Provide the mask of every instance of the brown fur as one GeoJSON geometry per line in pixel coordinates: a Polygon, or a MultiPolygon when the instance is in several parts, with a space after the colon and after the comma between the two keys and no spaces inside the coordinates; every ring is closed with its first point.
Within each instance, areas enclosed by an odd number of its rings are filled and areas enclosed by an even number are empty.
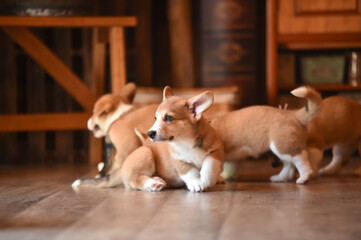
{"type": "MultiPolygon", "coordinates": [[[[275,154],[282,160],[285,166],[289,167],[295,165],[300,172],[300,177],[296,183],[305,183],[312,176],[312,170],[307,159],[307,155],[305,151],[307,134],[306,129],[306,124],[316,116],[321,99],[320,95],[317,92],[310,88],[301,87],[293,91],[293,94],[300,97],[307,97],[309,107],[294,111],[288,111],[266,106],[254,106],[238,110],[212,120],[212,125],[217,131],[225,147],[225,161],[230,162],[236,166],[235,172],[237,172],[238,161],[248,157],[257,157],[271,150],[275,154]]],[[[284,181],[291,180],[289,176],[284,176],[285,171],[272,177],[271,181],[284,181]]],[[[230,179],[234,173],[227,174],[223,176],[230,179]]]]}
{"type": "Polygon", "coordinates": [[[106,136],[108,141],[109,141],[115,146],[115,157],[105,164],[100,173],[102,177],[118,169],[124,160],[130,153],[141,145],[141,143],[135,133],[133,128],[137,128],[141,131],[146,132],[152,124],[154,120],[154,113],[159,105],[154,104],[137,109],[133,107],[132,103],[135,95],[136,87],[133,83],[128,83],[121,91],[120,95],[112,94],[107,94],[99,98],[95,104],[93,110],[93,114],[88,121],[88,129],[93,132],[95,137],[100,138],[106,136]]]}
{"type": "Polygon", "coordinates": [[[333,158],[330,164],[319,170],[319,174],[331,175],[338,173],[347,162],[351,156],[358,148],[361,153],[361,104],[355,101],[339,96],[335,96],[324,99],[321,105],[319,113],[315,119],[309,124],[307,129],[308,135],[307,147],[311,156],[310,160],[315,169],[317,169],[322,159],[324,150],[332,148],[333,152],[333,158]]]}
{"type": "MultiPolygon", "coordinates": [[[[120,168],[106,177],[98,178],[81,179],[74,182],[73,187],[113,187],[123,183],[129,188],[150,191],[158,191],[163,189],[167,185],[169,187],[179,187],[185,185],[181,175],[189,173],[185,169],[188,164],[186,159],[180,159],[174,156],[174,146],[166,142],[154,143],[147,141],[137,130],[136,132],[144,146],[138,148],[127,157],[120,168]]],[[[164,132],[164,134],[173,134],[175,142],[181,139],[191,142],[191,149],[183,149],[188,152],[195,151],[196,155],[191,155],[201,163],[205,160],[203,159],[197,159],[201,156],[207,159],[206,163],[217,161],[218,165],[214,163],[209,166],[204,170],[200,169],[203,166],[196,166],[201,183],[193,181],[189,187],[188,177],[185,182],[191,191],[202,191],[215,184],[221,171],[221,166],[218,171],[215,167],[222,164],[223,147],[220,141],[215,138],[214,130],[202,119],[201,115],[207,108],[196,114],[193,111],[198,111],[198,106],[192,106],[196,109],[190,109],[188,105],[183,104],[187,100],[180,98],[176,101],[171,97],[172,102],[165,99],[158,108],[156,116],[165,109],[175,117],[174,123],[176,123],[169,132],[164,132]],[[202,141],[199,143],[198,135],[202,133],[202,141]],[[177,126],[183,127],[177,131],[177,126]],[[179,106],[175,109],[171,107],[179,106]],[[194,144],[196,145],[193,149],[194,144]],[[182,104],[177,103],[182,102],[182,104]]],[[[190,100],[198,103],[197,97],[190,100]]],[[[114,140],[111,136],[112,129],[110,128],[109,134],[110,138],[114,140]]],[[[204,97],[201,94],[200,98],[204,97]]],[[[188,170],[195,170],[193,168],[188,170]]]]}

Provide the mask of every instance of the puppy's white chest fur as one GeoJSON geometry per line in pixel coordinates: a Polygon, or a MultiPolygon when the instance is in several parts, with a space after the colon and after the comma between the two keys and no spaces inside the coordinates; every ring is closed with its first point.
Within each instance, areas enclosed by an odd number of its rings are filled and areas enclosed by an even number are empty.
{"type": "Polygon", "coordinates": [[[201,143],[197,144],[196,144],[192,141],[177,141],[176,143],[174,142],[171,143],[172,149],[171,154],[174,159],[184,161],[188,163],[192,163],[193,164],[199,168],[201,168],[202,165],[205,158],[208,154],[206,151],[205,152],[201,143]]]}

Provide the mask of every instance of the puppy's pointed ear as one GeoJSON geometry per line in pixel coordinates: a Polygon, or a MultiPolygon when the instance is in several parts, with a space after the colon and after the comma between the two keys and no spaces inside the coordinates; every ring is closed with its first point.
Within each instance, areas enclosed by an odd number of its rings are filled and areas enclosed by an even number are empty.
{"type": "Polygon", "coordinates": [[[141,142],[143,144],[144,144],[148,137],[147,135],[141,132],[136,128],[134,129],[135,133],[141,142]]]}
{"type": "Polygon", "coordinates": [[[172,89],[168,86],[166,86],[163,91],[163,101],[167,99],[168,97],[173,96],[173,94],[172,89]]]}
{"type": "Polygon", "coordinates": [[[207,91],[203,93],[191,98],[187,100],[187,102],[191,116],[191,118],[195,121],[199,121],[201,118],[203,113],[212,105],[214,98],[213,93],[209,91],[207,91]]]}
{"type": "Polygon", "coordinates": [[[136,93],[136,88],[137,88],[136,84],[135,84],[131,82],[129,83],[127,83],[121,90],[120,94],[125,97],[125,98],[128,102],[130,105],[133,101],[136,93]]]}
{"type": "Polygon", "coordinates": [[[98,109],[97,113],[95,113],[96,115],[101,116],[108,113],[112,110],[113,106],[112,104],[108,103],[106,104],[105,104],[98,109]]]}

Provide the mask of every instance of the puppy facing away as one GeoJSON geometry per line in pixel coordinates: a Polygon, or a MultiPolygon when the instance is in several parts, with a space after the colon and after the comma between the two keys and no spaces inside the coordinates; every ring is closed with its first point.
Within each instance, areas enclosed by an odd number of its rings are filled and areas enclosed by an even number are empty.
{"type": "Polygon", "coordinates": [[[248,157],[257,157],[266,152],[271,151],[283,162],[283,168],[279,174],[271,177],[271,181],[276,182],[293,180],[294,174],[294,170],[293,166],[295,166],[300,175],[295,183],[302,184],[307,182],[313,174],[313,172],[307,156],[306,145],[307,135],[306,126],[317,114],[322,99],[316,91],[309,87],[301,87],[290,92],[297,97],[307,98],[308,104],[304,108],[293,111],[284,110],[267,106],[252,106],[228,113],[218,118],[212,119],[212,125],[216,130],[224,145],[225,151],[225,161],[233,166],[233,172],[225,172],[221,175],[226,178],[231,178],[238,170],[239,161],[248,157]]]}
{"type": "Polygon", "coordinates": [[[353,153],[358,149],[361,154],[361,104],[355,101],[339,96],[327,97],[322,102],[318,115],[307,127],[308,136],[307,145],[310,161],[314,168],[318,169],[322,159],[324,150],[332,148],[332,152],[333,156],[331,162],[325,167],[317,171],[321,175],[328,175],[337,174],[350,158],[353,153]]]}
{"type": "Polygon", "coordinates": [[[107,137],[110,142],[114,145],[116,151],[114,159],[105,164],[100,173],[102,177],[119,168],[124,160],[130,153],[142,144],[134,132],[134,128],[138,128],[141,131],[146,132],[154,122],[154,114],[158,106],[156,104],[143,107],[138,109],[134,108],[132,103],[136,92],[136,85],[132,83],[126,84],[118,95],[112,94],[108,94],[104,95],[97,100],[94,106],[92,115],[87,122],[88,129],[93,132],[93,133],[96,138],[107,137]]]}
{"type": "Polygon", "coordinates": [[[145,141],[144,145],[138,148],[129,155],[124,162],[121,168],[107,176],[102,178],[82,179],[78,180],[73,183],[73,187],[113,187],[123,183],[127,188],[151,191],[158,191],[163,189],[166,185],[169,187],[178,187],[185,184],[190,191],[198,192],[203,191],[215,185],[222,170],[223,156],[223,146],[221,142],[218,138],[215,131],[210,125],[201,115],[213,104],[213,94],[210,92],[205,92],[187,100],[181,97],[173,96],[172,92],[170,87],[165,87],[163,94],[163,101],[159,106],[155,114],[156,121],[148,132],[148,135],[153,142],[145,141]]]}

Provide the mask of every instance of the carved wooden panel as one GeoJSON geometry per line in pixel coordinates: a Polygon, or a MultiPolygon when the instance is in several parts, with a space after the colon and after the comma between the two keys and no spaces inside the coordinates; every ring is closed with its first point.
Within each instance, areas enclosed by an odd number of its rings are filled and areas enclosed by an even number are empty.
{"type": "Polygon", "coordinates": [[[321,0],[294,0],[295,6],[294,4],[296,16],[297,15],[335,15],[339,14],[343,15],[352,14],[360,14],[360,0],[327,0],[329,1],[321,0]]]}
{"type": "Polygon", "coordinates": [[[326,1],[322,0],[278,0],[278,32],[281,34],[296,34],[319,33],[330,33],[361,32],[360,0],[330,0],[326,1]]]}
{"type": "Polygon", "coordinates": [[[259,6],[259,1],[233,0],[203,0],[201,3],[201,20],[200,33],[201,47],[200,66],[201,72],[200,85],[204,87],[210,87],[229,86],[236,85],[242,87],[242,104],[247,105],[256,104],[258,100],[256,92],[260,88],[257,81],[257,75],[258,63],[259,50],[256,45],[260,42],[257,30],[262,28],[257,27],[257,10],[259,6]]]}

